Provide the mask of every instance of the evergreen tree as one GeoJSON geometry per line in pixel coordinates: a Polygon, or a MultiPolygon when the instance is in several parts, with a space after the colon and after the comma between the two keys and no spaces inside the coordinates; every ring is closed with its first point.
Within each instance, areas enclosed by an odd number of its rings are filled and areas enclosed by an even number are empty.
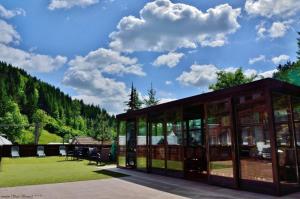
{"type": "Polygon", "coordinates": [[[136,89],[136,87],[135,89],[132,82],[131,92],[129,96],[129,101],[125,103],[128,107],[127,111],[131,111],[140,109],[143,103],[142,102],[139,98],[138,93],[136,89]]]}
{"type": "Polygon", "coordinates": [[[298,36],[299,36],[297,39],[297,43],[298,47],[297,56],[298,61],[300,61],[300,32],[298,32],[298,36]]]}
{"type": "Polygon", "coordinates": [[[150,107],[151,106],[156,105],[160,102],[159,101],[156,97],[156,91],[153,89],[152,84],[151,82],[151,87],[148,91],[148,98],[144,100],[144,105],[145,103],[146,107],[150,107]]]}

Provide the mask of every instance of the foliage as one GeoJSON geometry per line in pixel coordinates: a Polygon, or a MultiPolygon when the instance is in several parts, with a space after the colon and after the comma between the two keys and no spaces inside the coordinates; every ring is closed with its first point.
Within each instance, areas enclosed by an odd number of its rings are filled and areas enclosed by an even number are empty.
{"type": "MultiPolygon", "coordinates": [[[[85,105],[82,100],[74,100],[69,96],[65,94],[58,89],[27,74],[27,72],[22,69],[16,68],[4,62],[0,62],[0,116],[3,121],[3,116],[8,112],[6,109],[6,103],[10,101],[16,104],[20,113],[28,117],[28,122],[32,127],[40,118],[39,117],[47,116],[43,126],[46,130],[61,137],[69,136],[70,137],[77,135],[86,135],[93,130],[97,115],[101,114],[105,115],[106,123],[108,123],[110,129],[114,129],[110,132],[115,132],[116,124],[115,117],[108,114],[106,110],[94,105],[85,105]],[[38,116],[37,113],[42,115],[38,116]]],[[[16,133],[14,137],[24,141],[25,137],[20,137],[20,134],[23,129],[19,129],[18,133],[16,133]]],[[[6,120],[12,120],[13,117],[7,115],[6,120]]],[[[18,122],[16,119],[14,122],[18,122]]]]}
{"type": "Polygon", "coordinates": [[[247,83],[251,82],[258,76],[254,75],[248,77],[244,74],[241,68],[240,68],[233,72],[221,71],[217,72],[217,82],[214,84],[212,84],[208,87],[213,90],[218,90],[231,87],[236,86],[247,83]]]}
{"type": "Polygon", "coordinates": [[[132,83],[131,92],[129,96],[129,100],[130,101],[126,102],[127,108],[128,106],[127,112],[130,111],[136,110],[140,109],[143,103],[142,102],[139,98],[139,96],[137,90],[133,85],[132,83]]]}
{"type": "Polygon", "coordinates": [[[41,133],[38,144],[47,144],[52,142],[53,143],[61,143],[63,142],[63,138],[57,135],[49,133],[49,132],[45,130],[44,129],[41,133]]]}
{"type": "Polygon", "coordinates": [[[6,104],[2,104],[3,110],[3,114],[0,118],[0,132],[6,135],[10,141],[15,142],[19,136],[20,136],[21,132],[28,123],[27,117],[21,114],[18,106],[19,105],[14,102],[10,100],[4,103],[6,104]]]}
{"type": "Polygon", "coordinates": [[[151,106],[156,105],[160,102],[159,101],[156,97],[156,91],[153,89],[152,84],[151,82],[151,87],[148,91],[148,98],[144,100],[144,105],[145,103],[146,107],[150,107],[151,106]]]}
{"type": "Polygon", "coordinates": [[[107,117],[103,114],[98,114],[100,115],[97,115],[95,122],[93,126],[93,128],[90,132],[89,135],[94,138],[98,140],[105,141],[110,140],[114,139],[113,138],[112,134],[113,136],[112,130],[109,126],[109,124],[107,118],[104,117],[107,117]]]}
{"type": "Polygon", "coordinates": [[[297,39],[297,47],[298,45],[297,58],[299,62],[300,60],[300,32],[298,32],[298,36],[299,36],[297,39]]]}
{"type": "Polygon", "coordinates": [[[273,74],[273,78],[283,81],[300,86],[300,61],[296,62],[288,62],[285,64],[281,65],[281,64],[277,67],[278,71],[277,72],[273,74]]]}

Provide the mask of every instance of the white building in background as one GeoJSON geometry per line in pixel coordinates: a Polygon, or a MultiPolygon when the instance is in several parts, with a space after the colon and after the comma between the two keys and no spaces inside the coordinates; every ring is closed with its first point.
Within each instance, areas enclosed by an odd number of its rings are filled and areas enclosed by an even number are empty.
{"type": "Polygon", "coordinates": [[[12,145],[12,142],[7,139],[4,137],[0,135],[0,146],[3,145],[12,145]]]}

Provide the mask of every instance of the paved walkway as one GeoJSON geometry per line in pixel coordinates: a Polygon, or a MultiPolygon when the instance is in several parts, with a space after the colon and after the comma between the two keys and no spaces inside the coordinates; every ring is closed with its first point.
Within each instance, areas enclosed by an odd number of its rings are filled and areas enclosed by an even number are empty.
{"type": "MultiPolygon", "coordinates": [[[[139,172],[107,167],[106,169],[131,175],[127,177],[86,181],[54,184],[27,186],[10,188],[0,188],[0,199],[20,198],[49,199],[93,199],[98,198],[109,199],[113,199],[117,198],[122,199],[137,199],[141,198],[146,199],[167,199],[172,198],[176,199],[183,198],[220,199],[272,199],[279,198],[270,196],[253,193],[242,191],[233,190],[185,180],[151,174],[147,174],[139,172]]],[[[300,192],[298,193],[282,197],[279,199],[300,199],[300,192]]]]}

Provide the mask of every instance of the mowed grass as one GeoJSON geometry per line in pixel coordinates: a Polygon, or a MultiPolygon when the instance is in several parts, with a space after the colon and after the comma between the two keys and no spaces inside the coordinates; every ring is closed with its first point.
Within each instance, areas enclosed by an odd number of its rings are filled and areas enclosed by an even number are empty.
{"type": "Polygon", "coordinates": [[[17,159],[6,158],[2,159],[2,169],[0,172],[0,187],[11,187],[27,185],[45,184],[56,183],[79,181],[90,180],[102,179],[106,179],[114,177],[124,177],[127,175],[106,170],[102,170],[101,167],[98,167],[94,164],[89,165],[89,161],[85,160],[78,161],[74,160],[67,160],[63,157],[50,157],[42,158],[30,157],[28,158],[15,158],[17,159]]]}

